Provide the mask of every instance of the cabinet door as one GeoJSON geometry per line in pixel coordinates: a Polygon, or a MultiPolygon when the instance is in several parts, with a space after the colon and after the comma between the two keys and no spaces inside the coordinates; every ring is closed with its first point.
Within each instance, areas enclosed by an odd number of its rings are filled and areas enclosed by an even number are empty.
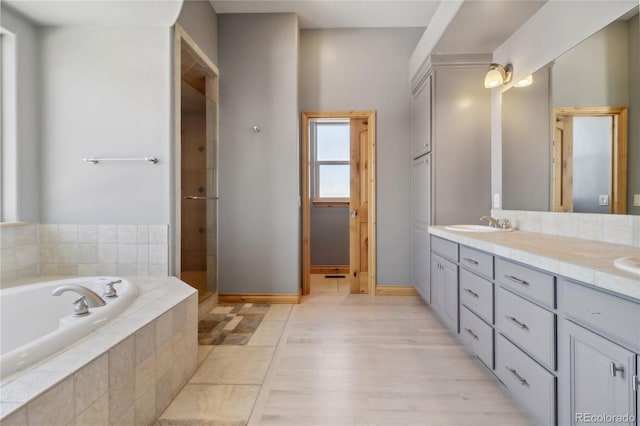
{"type": "Polygon", "coordinates": [[[416,289],[427,303],[430,303],[430,238],[428,231],[414,227],[413,232],[413,271],[414,285],[416,289]]]}
{"type": "Polygon", "coordinates": [[[443,260],[442,263],[443,299],[443,316],[450,329],[457,333],[459,332],[458,315],[459,304],[458,293],[458,266],[449,261],[443,260]]]}
{"type": "Polygon", "coordinates": [[[412,101],[412,147],[413,159],[427,152],[431,151],[431,76],[428,76],[413,96],[412,101]]]}
{"type": "Polygon", "coordinates": [[[444,259],[437,255],[432,253],[431,256],[431,275],[430,279],[431,283],[431,298],[430,303],[433,309],[439,313],[442,311],[443,301],[443,279],[441,266],[444,259]]]}
{"type": "Polygon", "coordinates": [[[458,266],[455,264],[437,255],[432,253],[431,258],[431,304],[433,309],[438,313],[440,317],[449,328],[457,333],[458,329],[458,266]]]}
{"type": "Polygon", "coordinates": [[[565,349],[569,352],[561,355],[568,357],[567,368],[563,380],[568,380],[569,402],[569,419],[562,419],[563,413],[561,413],[560,424],[578,425],[591,422],[586,416],[612,416],[610,420],[601,423],[632,426],[636,425],[635,417],[636,394],[631,383],[636,372],[636,355],[620,346],[565,319],[562,337],[568,344],[565,349]]]}
{"type": "Polygon", "coordinates": [[[430,176],[431,172],[430,161],[430,153],[415,160],[413,164],[413,219],[414,227],[422,228],[426,230],[431,223],[430,218],[431,214],[430,205],[431,207],[430,193],[431,185],[430,176]]]}

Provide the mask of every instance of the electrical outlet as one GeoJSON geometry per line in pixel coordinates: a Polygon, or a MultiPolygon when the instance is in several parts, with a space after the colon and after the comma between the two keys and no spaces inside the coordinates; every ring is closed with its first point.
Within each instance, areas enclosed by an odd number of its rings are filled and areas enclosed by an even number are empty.
{"type": "Polygon", "coordinates": [[[500,194],[498,193],[494,193],[493,200],[493,208],[497,209],[500,208],[500,194]]]}
{"type": "Polygon", "coordinates": [[[608,206],[609,204],[609,195],[599,195],[599,205],[602,206],[608,206]]]}
{"type": "Polygon", "coordinates": [[[633,206],[640,206],[640,194],[634,194],[633,199],[633,206]]]}

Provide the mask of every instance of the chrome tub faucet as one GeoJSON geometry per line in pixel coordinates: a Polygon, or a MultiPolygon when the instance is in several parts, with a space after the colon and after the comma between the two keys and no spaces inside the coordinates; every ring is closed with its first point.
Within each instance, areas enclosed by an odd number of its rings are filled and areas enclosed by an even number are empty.
{"type": "Polygon", "coordinates": [[[81,297],[72,303],[76,306],[73,315],[77,317],[85,316],[90,314],[88,307],[94,307],[105,306],[106,302],[97,294],[93,291],[85,287],[77,285],[64,285],[53,290],[51,294],[54,296],[59,296],[64,293],[70,291],[74,292],[80,295],[81,297]]]}

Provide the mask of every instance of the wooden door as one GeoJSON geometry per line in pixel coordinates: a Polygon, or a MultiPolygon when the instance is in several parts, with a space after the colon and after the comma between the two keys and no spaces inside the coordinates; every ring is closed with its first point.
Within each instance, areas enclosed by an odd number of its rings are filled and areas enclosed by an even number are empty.
{"type": "Polygon", "coordinates": [[[553,211],[560,212],[573,212],[573,193],[572,189],[573,185],[572,167],[573,161],[573,117],[565,115],[556,115],[555,120],[553,147],[553,211]]]}
{"type": "Polygon", "coordinates": [[[368,203],[370,179],[369,166],[370,165],[368,136],[368,119],[362,118],[351,118],[350,123],[350,200],[349,204],[350,212],[350,259],[351,293],[368,293],[369,238],[368,231],[368,203]]]}
{"type": "MultiPolygon", "coordinates": [[[[635,414],[635,394],[632,388],[632,379],[636,372],[636,364],[635,354],[583,328],[565,320],[567,336],[563,337],[569,340],[569,362],[570,418],[566,424],[577,425],[585,422],[578,417],[584,413],[596,415],[605,413],[610,416],[619,415],[621,419],[635,414]]],[[[635,419],[631,421],[614,422],[609,424],[624,425],[635,425],[635,419]]]]}

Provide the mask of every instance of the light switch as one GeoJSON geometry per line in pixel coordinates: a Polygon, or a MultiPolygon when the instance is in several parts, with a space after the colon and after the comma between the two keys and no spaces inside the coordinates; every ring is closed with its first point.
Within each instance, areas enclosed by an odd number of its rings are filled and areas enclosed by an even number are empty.
{"type": "Polygon", "coordinates": [[[633,199],[633,206],[640,206],[640,194],[634,194],[633,199]]]}
{"type": "Polygon", "coordinates": [[[599,205],[602,206],[608,206],[609,204],[609,195],[599,195],[599,205]]]}

